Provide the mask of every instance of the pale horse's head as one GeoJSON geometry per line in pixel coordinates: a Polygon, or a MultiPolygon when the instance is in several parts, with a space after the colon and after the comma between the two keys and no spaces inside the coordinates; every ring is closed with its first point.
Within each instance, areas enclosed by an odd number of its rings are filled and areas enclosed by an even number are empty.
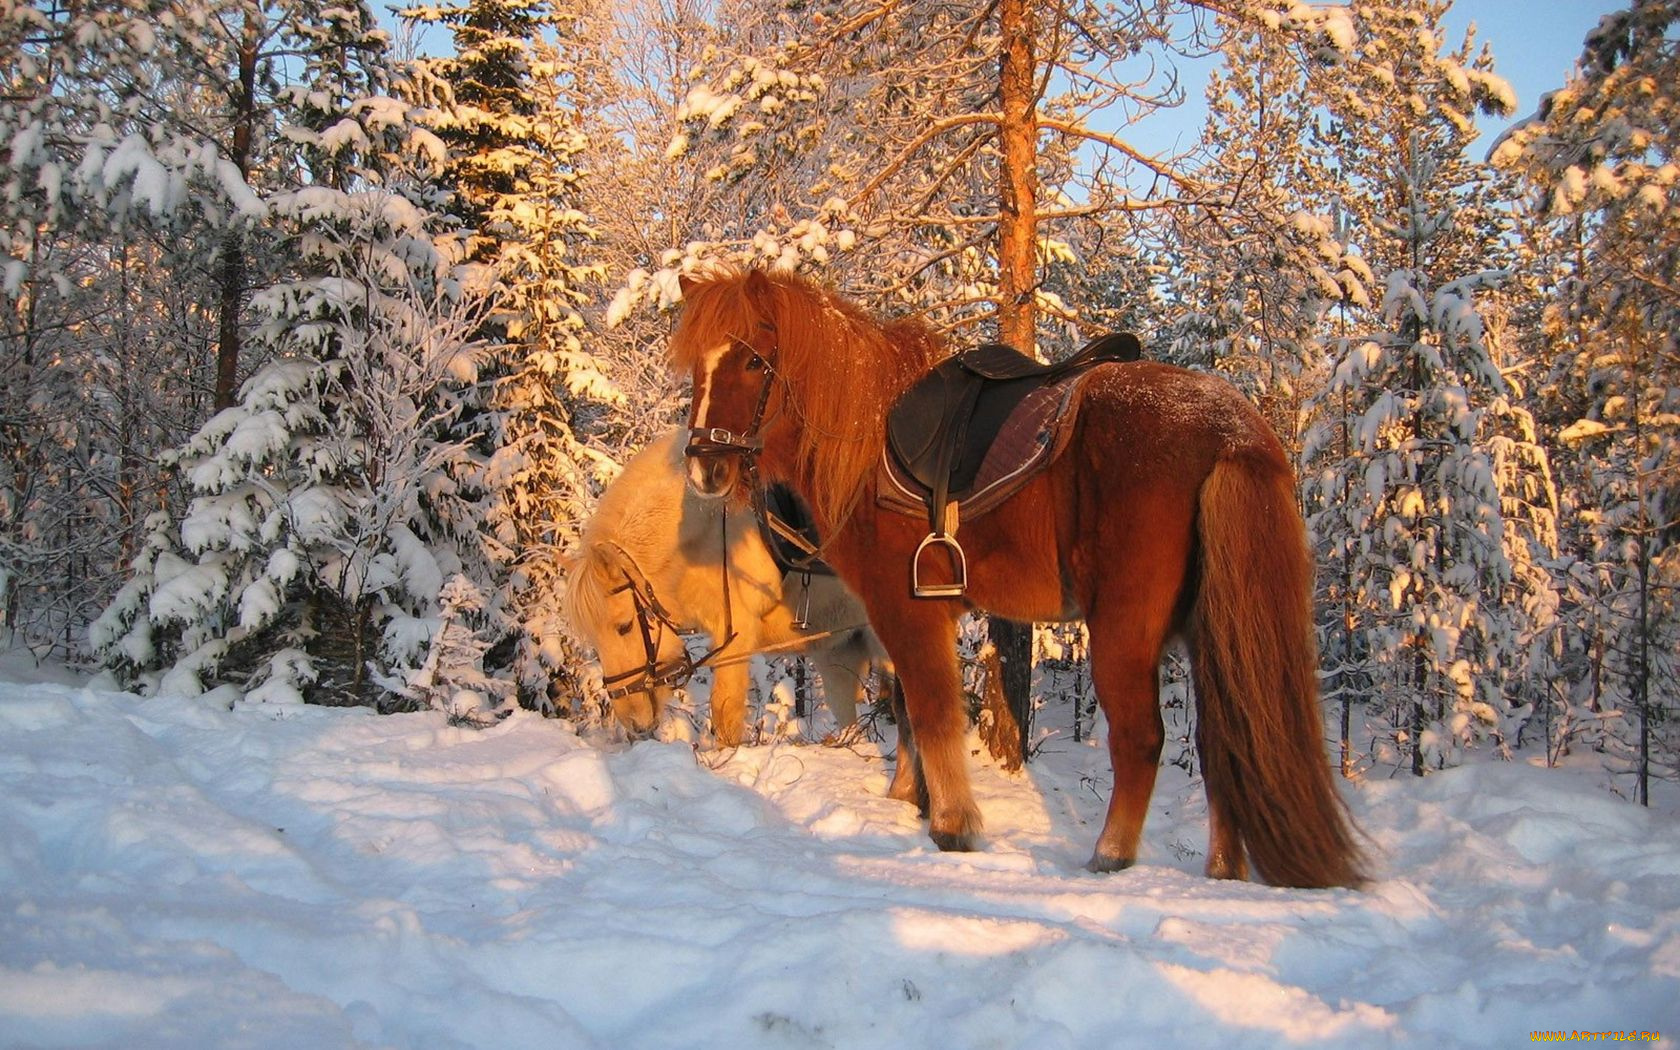
{"type": "Polygon", "coordinates": [[[686,678],[687,655],[684,643],[634,559],[612,542],[591,543],[569,563],[565,608],[576,633],[595,650],[615,719],[634,738],[652,735],[681,678],[686,678]]]}

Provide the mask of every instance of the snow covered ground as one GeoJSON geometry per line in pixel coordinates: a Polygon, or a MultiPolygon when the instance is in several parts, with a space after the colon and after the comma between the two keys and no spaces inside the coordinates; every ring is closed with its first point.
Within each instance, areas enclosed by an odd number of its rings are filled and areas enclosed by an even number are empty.
{"type": "Polygon", "coordinates": [[[1205,810],[1196,787],[1177,769],[1164,770],[1139,868],[1111,877],[1083,872],[1107,793],[1101,750],[1060,737],[1020,776],[973,762],[990,835],[983,853],[944,856],[931,848],[913,811],[882,797],[887,778],[880,750],[774,744],[717,756],[669,742],[600,749],[558,722],[520,714],[485,732],[450,728],[434,713],[380,718],[361,711],[132,698],[60,681],[0,684],[0,1047],[756,1047],[979,1048],[1519,1046],[1535,1032],[1662,1033],[1650,1046],[1680,1046],[1680,799],[1668,784],[1650,812],[1605,793],[1601,775],[1487,761],[1420,781],[1400,777],[1350,788],[1353,810],[1379,846],[1381,879],[1366,892],[1310,892],[1204,881],[1205,810]]]}

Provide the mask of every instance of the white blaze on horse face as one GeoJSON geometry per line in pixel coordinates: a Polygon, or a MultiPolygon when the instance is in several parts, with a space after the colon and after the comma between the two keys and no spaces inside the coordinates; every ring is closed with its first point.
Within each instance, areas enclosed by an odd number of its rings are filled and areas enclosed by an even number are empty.
{"type": "Polygon", "coordinates": [[[732,348],[732,342],[724,342],[703,355],[698,366],[699,373],[694,390],[695,404],[692,426],[695,430],[708,427],[707,417],[711,395],[712,378],[726,353],[732,348]]]}
{"type": "MultiPolygon", "coordinates": [[[[710,407],[712,379],[724,356],[732,347],[732,341],[723,343],[703,355],[698,366],[693,395],[695,400],[691,428],[700,431],[709,427],[707,416],[710,407]]],[[[687,462],[688,479],[696,492],[709,492],[706,464],[694,457],[688,457],[687,462]]]]}

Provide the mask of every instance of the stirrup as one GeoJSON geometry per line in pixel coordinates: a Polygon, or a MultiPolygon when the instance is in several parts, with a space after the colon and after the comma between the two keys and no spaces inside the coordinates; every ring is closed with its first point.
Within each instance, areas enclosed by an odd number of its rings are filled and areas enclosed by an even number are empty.
{"type": "Polygon", "coordinates": [[[912,559],[912,595],[917,598],[937,598],[960,597],[965,593],[967,580],[966,555],[954,535],[944,532],[930,532],[917,547],[912,559]],[[943,547],[949,550],[956,577],[954,583],[923,585],[920,580],[920,570],[923,553],[931,546],[943,547]]]}

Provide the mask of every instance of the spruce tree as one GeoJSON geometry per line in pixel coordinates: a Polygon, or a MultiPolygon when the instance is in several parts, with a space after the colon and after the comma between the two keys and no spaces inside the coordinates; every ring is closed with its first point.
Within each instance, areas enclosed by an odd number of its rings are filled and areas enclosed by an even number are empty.
{"type": "Polygon", "coordinates": [[[94,626],[94,642],[108,668],[146,688],[190,694],[225,686],[254,699],[401,706],[439,695],[434,665],[430,690],[411,689],[446,624],[441,605],[445,581],[460,574],[481,591],[491,584],[469,422],[476,406],[481,325],[495,293],[483,267],[468,264],[456,221],[432,209],[443,194],[432,180],[437,141],[415,124],[411,107],[380,91],[390,85],[389,67],[370,22],[343,12],[318,33],[284,133],[297,147],[304,184],[271,197],[271,208],[299,272],[254,294],[255,340],[269,361],[243,387],[237,404],[219,413],[168,458],[194,493],[184,514],[158,513],[131,580],[94,626]]]}
{"type": "Polygon", "coordinates": [[[589,104],[587,23],[572,9],[539,3],[476,0],[461,7],[409,9],[407,16],[449,26],[456,42],[454,56],[421,61],[419,71],[439,88],[431,124],[451,150],[444,180],[453,190],[469,225],[472,256],[490,267],[501,287],[500,308],[486,323],[489,352],[481,374],[486,410],[479,420],[488,539],[499,581],[485,603],[502,628],[490,660],[516,676],[525,704],[548,708],[554,695],[574,693],[565,675],[579,660],[563,628],[559,604],[562,552],[573,546],[610,459],[588,443],[607,409],[625,400],[586,345],[590,338],[583,312],[603,273],[590,257],[595,233],[582,208],[588,138],[581,113],[589,104]]]}
{"type": "Polygon", "coordinates": [[[1454,760],[1458,749],[1487,735],[1508,743],[1526,711],[1507,702],[1506,675],[1521,666],[1531,633],[1524,606],[1507,603],[1517,583],[1512,559],[1531,549],[1516,537],[1529,523],[1507,521],[1507,490],[1526,491],[1525,473],[1545,463],[1521,412],[1514,408],[1484,311],[1508,273],[1489,265],[1500,258],[1502,224],[1491,200],[1489,173],[1466,158],[1476,109],[1508,110],[1510,93],[1469,39],[1449,53],[1440,24],[1446,3],[1395,5],[1360,1],[1349,8],[1358,37],[1351,73],[1328,85],[1329,145],[1348,190],[1340,203],[1349,216],[1348,236],[1369,263],[1377,289],[1369,312],[1353,312],[1353,331],[1340,342],[1326,384],[1312,406],[1319,423],[1309,449],[1316,461],[1307,490],[1312,529],[1339,572],[1338,614],[1327,620],[1327,648],[1368,676],[1388,724],[1389,758],[1419,774],[1454,760]],[[1355,630],[1362,638],[1338,638],[1336,632],[1355,630]]]}

